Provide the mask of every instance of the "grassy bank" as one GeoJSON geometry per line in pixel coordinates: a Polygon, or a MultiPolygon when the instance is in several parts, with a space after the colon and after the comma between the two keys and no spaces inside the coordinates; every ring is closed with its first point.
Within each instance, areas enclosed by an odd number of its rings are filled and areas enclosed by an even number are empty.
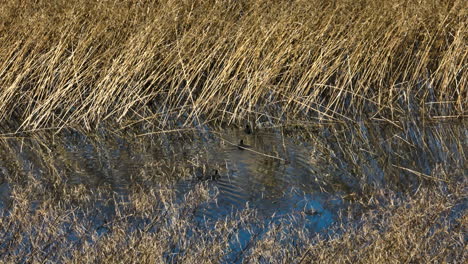
{"type": "Polygon", "coordinates": [[[123,121],[138,120],[155,124],[160,130],[172,125],[168,120],[179,119],[183,125],[214,120],[227,122],[250,118],[265,119],[272,122],[284,122],[285,118],[302,119],[354,120],[365,117],[380,118],[395,120],[410,115],[438,118],[467,116],[467,93],[466,4],[460,0],[436,3],[432,1],[353,1],[341,0],[328,3],[321,1],[267,1],[253,0],[231,1],[36,1],[2,0],[0,9],[0,121],[11,127],[28,130],[47,127],[82,126],[91,129],[104,120],[123,121]]]}

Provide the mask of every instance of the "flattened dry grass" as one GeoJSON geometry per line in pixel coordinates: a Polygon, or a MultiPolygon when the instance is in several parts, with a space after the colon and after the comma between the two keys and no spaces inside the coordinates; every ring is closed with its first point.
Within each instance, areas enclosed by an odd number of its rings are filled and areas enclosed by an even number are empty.
{"type": "MultiPolygon", "coordinates": [[[[2,139],[0,152],[10,154],[11,158],[3,157],[0,178],[0,257],[6,263],[30,262],[73,263],[188,263],[371,263],[466,263],[467,197],[467,181],[461,162],[466,160],[460,139],[463,128],[454,131],[433,129],[431,135],[417,129],[419,144],[409,138],[407,143],[421,156],[451,153],[419,181],[420,186],[417,190],[405,191],[397,185],[396,191],[390,189],[392,180],[404,182],[404,171],[396,170],[386,171],[387,185],[373,184],[376,180],[369,180],[365,169],[354,172],[363,190],[359,195],[347,195],[346,200],[354,200],[329,229],[318,235],[305,227],[312,220],[297,210],[277,221],[261,220],[256,211],[250,208],[231,212],[228,216],[210,218],[205,209],[207,204],[216,205],[217,191],[208,182],[198,183],[182,198],[166,178],[189,179],[193,177],[191,170],[185,170],[182,163],[152,162],[134,177],[122,193],[116,193],[116,188],[109,183],[95,184],[86,181],[72,182],[72,172],[81,170],[65,160],[58,150],[48,151],[53,143],[44,140],[49,133],[28,139],[18,140],[2,139]],[[431,145],[437,145],[433,150],[422,148],[431,145]]],[[[367,144],[371,144],[362,133],[369,130],[362,128],[361,135],[353,137],[354,144],[345,138],[356,132],[334,130],[333,135],[344,145],[342,162],[352,158],[365,160],[355,150],[361,152],[367,144]]],[[[397,144],[395,154],[403,158],[392,163],[401,164],[415,156],[401,144],[397,144]]],[[[96,137],[76,144],[83,145],[102,144],[104,150],[112,149],[103,138],[96,137]]],[[[384,143],[372,149],[377,152],[386,147],[384,143]]],[[[358,161],[355,168],[365,168],[367,164],[358,161]]],[[[135,151],[144,153],[144,140],[139,147],[135,151]]],[[[55,144],[61,142],[60,135],[56,135],[55,144]]],[[[97,150],[92,156],[105,156],[97,150]]],[[[116,142],[116,138],[109,138],[108,142],[116,142]]]]}
{"type": "Polygon", "coordinates": [[[354,120],[365,112],[368,117],[395,119],[408,115],[421,115],[427,117],[465,117],[467,105],[467,51],[466,47],[467,23],[467,8],[464,0],[445,1],[438,3],[431,1],[410,2],[401,0],[381,1],[362,0],[358,1],[339,0],[328,3],[313,0],[281,1],[244,0],[238,1],[84,1],[37,1],[3,0],[0,9],[0,119],[9,126],[26,130],[47,127],[80,126],[92,129],[105,120],[138,120],[154,124],[159,128],[169,127],[171,119],[180,118],[184,126],[212,120],[228,122],[254,117],[258,119],[265,117],[282,122],[285,118],[294,119],[303,117],[333,120],[354,120]]]}
{"type": "Polygon", "coordinates": [[[403,199],[397,198],[394,193],[386,193],[382,191],[375,195],[367,203],[373,209],[355,218],[361,221],[353,228],[349,228],[341,235],[335,235],[331,238],[320,240],[315,244],[310,246],[307,251],[306,262],[334,263],[465,263],[467,258],[466,247],[466,231],[468,227],[468,221],[466,213],[466,182],[457,186],[453,185],[449,192],[431,188],[421,188],[417,194],[403,199]]]}
{"type": "MultiPolygon", "coordinates": [[[[173,189],[163,187],[157,191],[137,185],[125,199],[107,195],[105,190],[91,190],[81,185],[61,189],[62,196],[59,200],[41,184],[13,185],[8,211],[0,211],[0,258],[6,263],[28,262],[33,263],[53,262],[68,263],[218,263],[222,262],[269,263],[391,263],[399,262],[422,263],[466,263],[466,254],[466,181],[458,185],[440,185],[436,188],[422,188],[414,195],[403,195],[381,190],[361,200],[361,207],[352,206],[343,218],[344,222],[329,235],[316,236],[307,232],[299,224],[308,221],[300,216],[291,217],[282,222],[268,224],[258,219],[255,210],[247,209],[217,220],[197,221],[197,212],[204,204],[215,201],[216,195],[210,192],[206,185],[200,184],[178,202],[173,189]],[[251,236],[239,249],[239,239],[247,233],[251,236]]],[[[15,177],[9,175],[8,182],[15,181],[15,177]]]]}

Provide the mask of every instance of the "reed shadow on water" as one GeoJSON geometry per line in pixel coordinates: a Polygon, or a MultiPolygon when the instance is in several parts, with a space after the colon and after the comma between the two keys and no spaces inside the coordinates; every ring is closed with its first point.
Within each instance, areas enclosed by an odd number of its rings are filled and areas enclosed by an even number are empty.
{"type": "MultiPolygon", "coordinates": [[[[450,184],[453,180],[463,182],[464,153],[461,148],[467,141],[463,126],[435,124],[431,126],[403,129],[371,123],[361,123],[349,126],[336,124],[312,130],[306,129],[260,130],[248,135],[241,129],[226,129],[219,131],[188,132],[179,136],[165,135],[143,138],[134,138],[113,134],[93,136],[66,130],[54,138],[55,144],[47,144],[42,136],[2,141],[1,167],[10,166],[3,178],[9,190],[1,192],[7,202],[1,209],[4,219],[18,220],[11,210],[29,209],[28,221],[35,221],[35,214],[53,205],[57,213],[68,213],[74,208],[80,217],[73,220],[74,225],[87,224],[89,230],[81,235],[71,233],[63,238],[63,243],[84,239],[95,232],[101,237],[114,237],[116,229],[128,230],[130,235],[137,229],[156,235],[162,229],[168,231],[189,223],[185,228],[192,231],[176,237],[186,241],[202,237],[216,244],[227,243],[230,254],[218,253],[227,262],[238,261],[253,253],[254,244],[266,242],[279,229],[291,235],[279,239],[285,244],[306,247],[303,234],[335,234],[334,224],[344,221],[353,224],[352,217],[346,221],[339,216],[345,209],[358,215],[366,215],[366,207],[361,204],[367,197],[384,204],[387,199],[402,202],[397,194],[391,194],[393,189],[401,194],[440,184],[450,184]],[[228,225],[241,222],[246,224],[240,229],[229,229],[231,233],[224,238],[207,235],[218,230],[219,222],[228,225]],[[172,217],[183,213],[186,223],[175,221],[168,226],[162,223],[165,216],[172,217]],[[127,213],[124,224],[116,220],[127,213]],[[18,204],[19,197],[32,203],[18,204]],[[245,149],[241,150],[236,142],[241,142],[245,149]],[[194,230],[206,230],[204,236],[194,230]]],[[[165,257],[178,259],[182,249],[170,243],[161,251],[165,257]]],[[[452,221],[458,221],[465,210],[454,200],[457,210],[452,221]]],[[[18,244],[17,249],[27,255],[32,255],[18,244]]]]}

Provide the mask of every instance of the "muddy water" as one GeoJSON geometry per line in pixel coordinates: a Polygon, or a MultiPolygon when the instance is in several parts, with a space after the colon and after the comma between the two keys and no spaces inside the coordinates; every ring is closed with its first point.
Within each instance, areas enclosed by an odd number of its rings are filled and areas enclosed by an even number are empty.
{"type": "Polygon", "coordinates": [[[143,135],[133,132],[112,133],[106,130],[92,135],[71,131],[64,131],[54,135],[47,134],[18,138],[3,138],[0,159],[0,208],[4,210],[9,199],[11,187],[16,183],[8,181],[6,175],[14,173],[28,174],[39,181],[47,179],[53,168],[68,185],[82,184],[91,188],[105,185],[123,197],[129,194],[131,187],[138,184],[157,188],[163,182],[171,182],[181,198],[198,184],[205,184],[217,197],[216,202],[205,204],[197,213],[199,221],[215,220],[246,208],[258,209],[259,218],[267,222],[302,215],[306,220],[304,226],[314,232],[319,232],[336,221],[339,210],[353,202],[348,197],[358,197],[373,188],[390,188],[404,192],[423,184],[430,184],[444,169],[445,175],[466,175],[467,171],[465,154],[468,137],[464,124],[437,123],[433,124],[384,124],[363,122],[350,125],[331,125],[305,129],[292,128],[288,129],[258,129],[253,134],[237,128],[214,129],[202,128],[189,132],[143,135]]]}

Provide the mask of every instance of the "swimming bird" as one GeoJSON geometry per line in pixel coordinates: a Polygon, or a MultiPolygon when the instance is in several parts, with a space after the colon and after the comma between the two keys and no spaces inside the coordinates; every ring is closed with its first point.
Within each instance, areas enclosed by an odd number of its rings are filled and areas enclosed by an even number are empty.
{"type": "Polygon", "coordinates": [[[205,168],[200,167],[196,167],[198,168],[195,168],[195,176],[197,181],[202,181],[213,180],[213,181],[217,180],[221,177],[219,173],[218,169],[214,169],[213,174],[209,174],[207,173],[205,168]]]}
{"type": "Polygon", "coordinates": [[[249,124],[246,124],[244,131],[246,134],[252,134],[253,130],[252,132],[252,129],[249,124]]]}
{"type": "Polygon", "coordinates": [[[210,176],[211,178],[211,180],[217,180],[221,177],[217,169],[215,169],[214,172],[214,174],[210,176]]]}
{"type": "Polygon", "coordinates": [[[250,146],[246,144],[245,144],[243,140],[240,140],[240,142],[238,146],[239,149],[242,150],[247,149],[245,148],[250,148],[250,146]]]}
{"type": "Polygon", "coordinates": [[[256,125],[254,121],[252,120],[249,121],[248,120],[245,126],[244,131],[247,134],[253,134],[255,133],[256,125]]]}
{"type": "Polygon", "coordinates": [[[204,168],[200,167],[196,167],[194,171],[194,175],[198,181],[200,181],[204,180],[205,176],[205,172],[204,168]]]}

